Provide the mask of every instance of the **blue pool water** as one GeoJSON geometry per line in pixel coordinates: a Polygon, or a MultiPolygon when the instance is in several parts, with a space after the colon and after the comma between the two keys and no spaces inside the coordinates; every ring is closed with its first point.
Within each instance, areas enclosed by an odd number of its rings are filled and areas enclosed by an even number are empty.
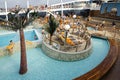
{"type": "Polygon", "coordinates": [[[68,62],[58,61],[51,58],[50,58],[44,54],[40,48],[35,48],[28,50],[27,51],[28,68],[28,72],[24,75],[19,75],[20,58],[20,54],[19,52],[12,54],[14,55],[9,56],[5,56],[0,58],[0,80],[71,80],[86,73],[97,66],[97,65],[101,63],[106,56],[109,50],[109,44],[107,40],[96,38],[92,38],[93,48],[92,54],[87,58],[79,61],[72,62],[68,62]]]}
{"type": "MultiPolygon", "coordinates": [[[[13,42],[16,42],[20,40],[19,33],[20,32],[16,32],[14,33],[6,34],[0,35],[0,47],[3,47],[8,45],[10,40],[13,40],[13,42]]],[[[35,31],[33,30],[29,31],[25,31],[24,34],[25,32],[25,39],[30,41],[34,41],[34,35],[36,35],[35,31]]]]}
{"type": "Polygon", "coordinates": [[[95,30],[95,28],[91,27],[87,27],[88,30],[95,30]]]}

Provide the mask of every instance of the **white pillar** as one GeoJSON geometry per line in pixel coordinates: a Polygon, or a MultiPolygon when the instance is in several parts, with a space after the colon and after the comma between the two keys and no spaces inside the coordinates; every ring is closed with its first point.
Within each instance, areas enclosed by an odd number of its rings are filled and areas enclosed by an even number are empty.
{"type": "Polygon", "coordinates": [[[47,4],[45,5],[47,5],[46,10],[46,14],[47,16],[48,8],[49,0],[47,0],[47,4]]]}
{"type": "Polygon", "coordinates": [[[7,22],[8,21],[8,17],[7,8],[7,1],[5,0],[5,5],[6,17],[7,22]]]}
{"type": "Polygon", "coordinates": [[[47,6],[48,8],[49,1],[50,0],[47,0],[47,6]]]}
{"type": "Polygon", "coordinates": [[[63,1],[61,0],[61,15],[63,18],[63,1]]]}
{"type": "MultiPolygon", "coordinates": [[[[27,8],[29,8],[29,0],[27,0],[27,8]]],[[[29,20],[29,12],[27,17],[28,17],[29,20]]]]}

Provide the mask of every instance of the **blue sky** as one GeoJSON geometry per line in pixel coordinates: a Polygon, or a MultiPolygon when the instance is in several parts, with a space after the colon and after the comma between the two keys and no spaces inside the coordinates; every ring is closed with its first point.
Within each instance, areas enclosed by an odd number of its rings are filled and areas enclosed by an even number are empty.
{"type": "MultiPolygon", "coordinates": [[[[14,7],[16,6],[14,5],[19,5],[23,7],[27,7],[27,3],[26,5],[27,0],[7,0],[5,1],[7,1],[8,5],[9,8],[14,7]]],[[[39,5],[43,5],[41,4],[45,5],[47,2],[47,0],[29,0],[30,4],[31,5],[35,5],[33,6],[37,5],[35,6],[39,5]]],[[[60,2],[61,0],[49,0],[49,4],[61,3],[60,2]]],[[[0,1],[0,8],[4,8],[4,2],[5,0],[1,0],[0,1]]],[[[74,0],[63,0],[63,2],[76,1],[74,0]]]]}
{"type": "MultiPolygon", "coordinates": [[[[23,6],[21,7],[26,7],[26,4],[27,0],[7,0],[8,6],[9,8],[14,7],[15,7],[16,4],[19,5],[23,6]]],[[[35,5],[46,4],[47,2],[47,0],[29,0],[30,4],[31,5],[35,5]]],[[[61,3],[60,2],[60,0],[49,0],[49,4],[61,3]]],[[[0,0],[0,8],[4,8],[4,0],[0,0]]],[[[73,1],[75,0],[63,0],[63,2],[73,1]]]]}

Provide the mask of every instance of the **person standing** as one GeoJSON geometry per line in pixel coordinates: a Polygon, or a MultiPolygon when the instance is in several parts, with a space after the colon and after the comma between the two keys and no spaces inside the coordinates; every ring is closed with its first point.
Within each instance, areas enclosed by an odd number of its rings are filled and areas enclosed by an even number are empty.
{"type": "Polygon", "coordinates": [[[114,28],[116,24],[115,25],[115,21],[114,22],[113,20],[112,25],[114,28]]]}
{"type": "Polygon", "coordinates": [[[95,28],[96,32],[99,28],[99,25],[97,23],[95,28]]]}

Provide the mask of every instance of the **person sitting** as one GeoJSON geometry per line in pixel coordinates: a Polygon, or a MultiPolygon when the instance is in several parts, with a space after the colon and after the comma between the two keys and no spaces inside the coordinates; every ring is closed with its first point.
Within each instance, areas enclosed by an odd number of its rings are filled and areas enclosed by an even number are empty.
{"type": "Polygon", "coordinates": [[[34,35],[34,40],[37,40],[38,39],[36,35],[34,35]]]}
{"type": "Polygon", "coordinates": [[[14,44],[12,40],[11,39],[9,45],[13,45],[14,44]]]}
{"type": "Polygon", "coordinates": [[[8,46],[6,48],[11,55],[13,52],[13,50],[14,44],[12,40],[10,40],[10,42],[8,46]]]}

